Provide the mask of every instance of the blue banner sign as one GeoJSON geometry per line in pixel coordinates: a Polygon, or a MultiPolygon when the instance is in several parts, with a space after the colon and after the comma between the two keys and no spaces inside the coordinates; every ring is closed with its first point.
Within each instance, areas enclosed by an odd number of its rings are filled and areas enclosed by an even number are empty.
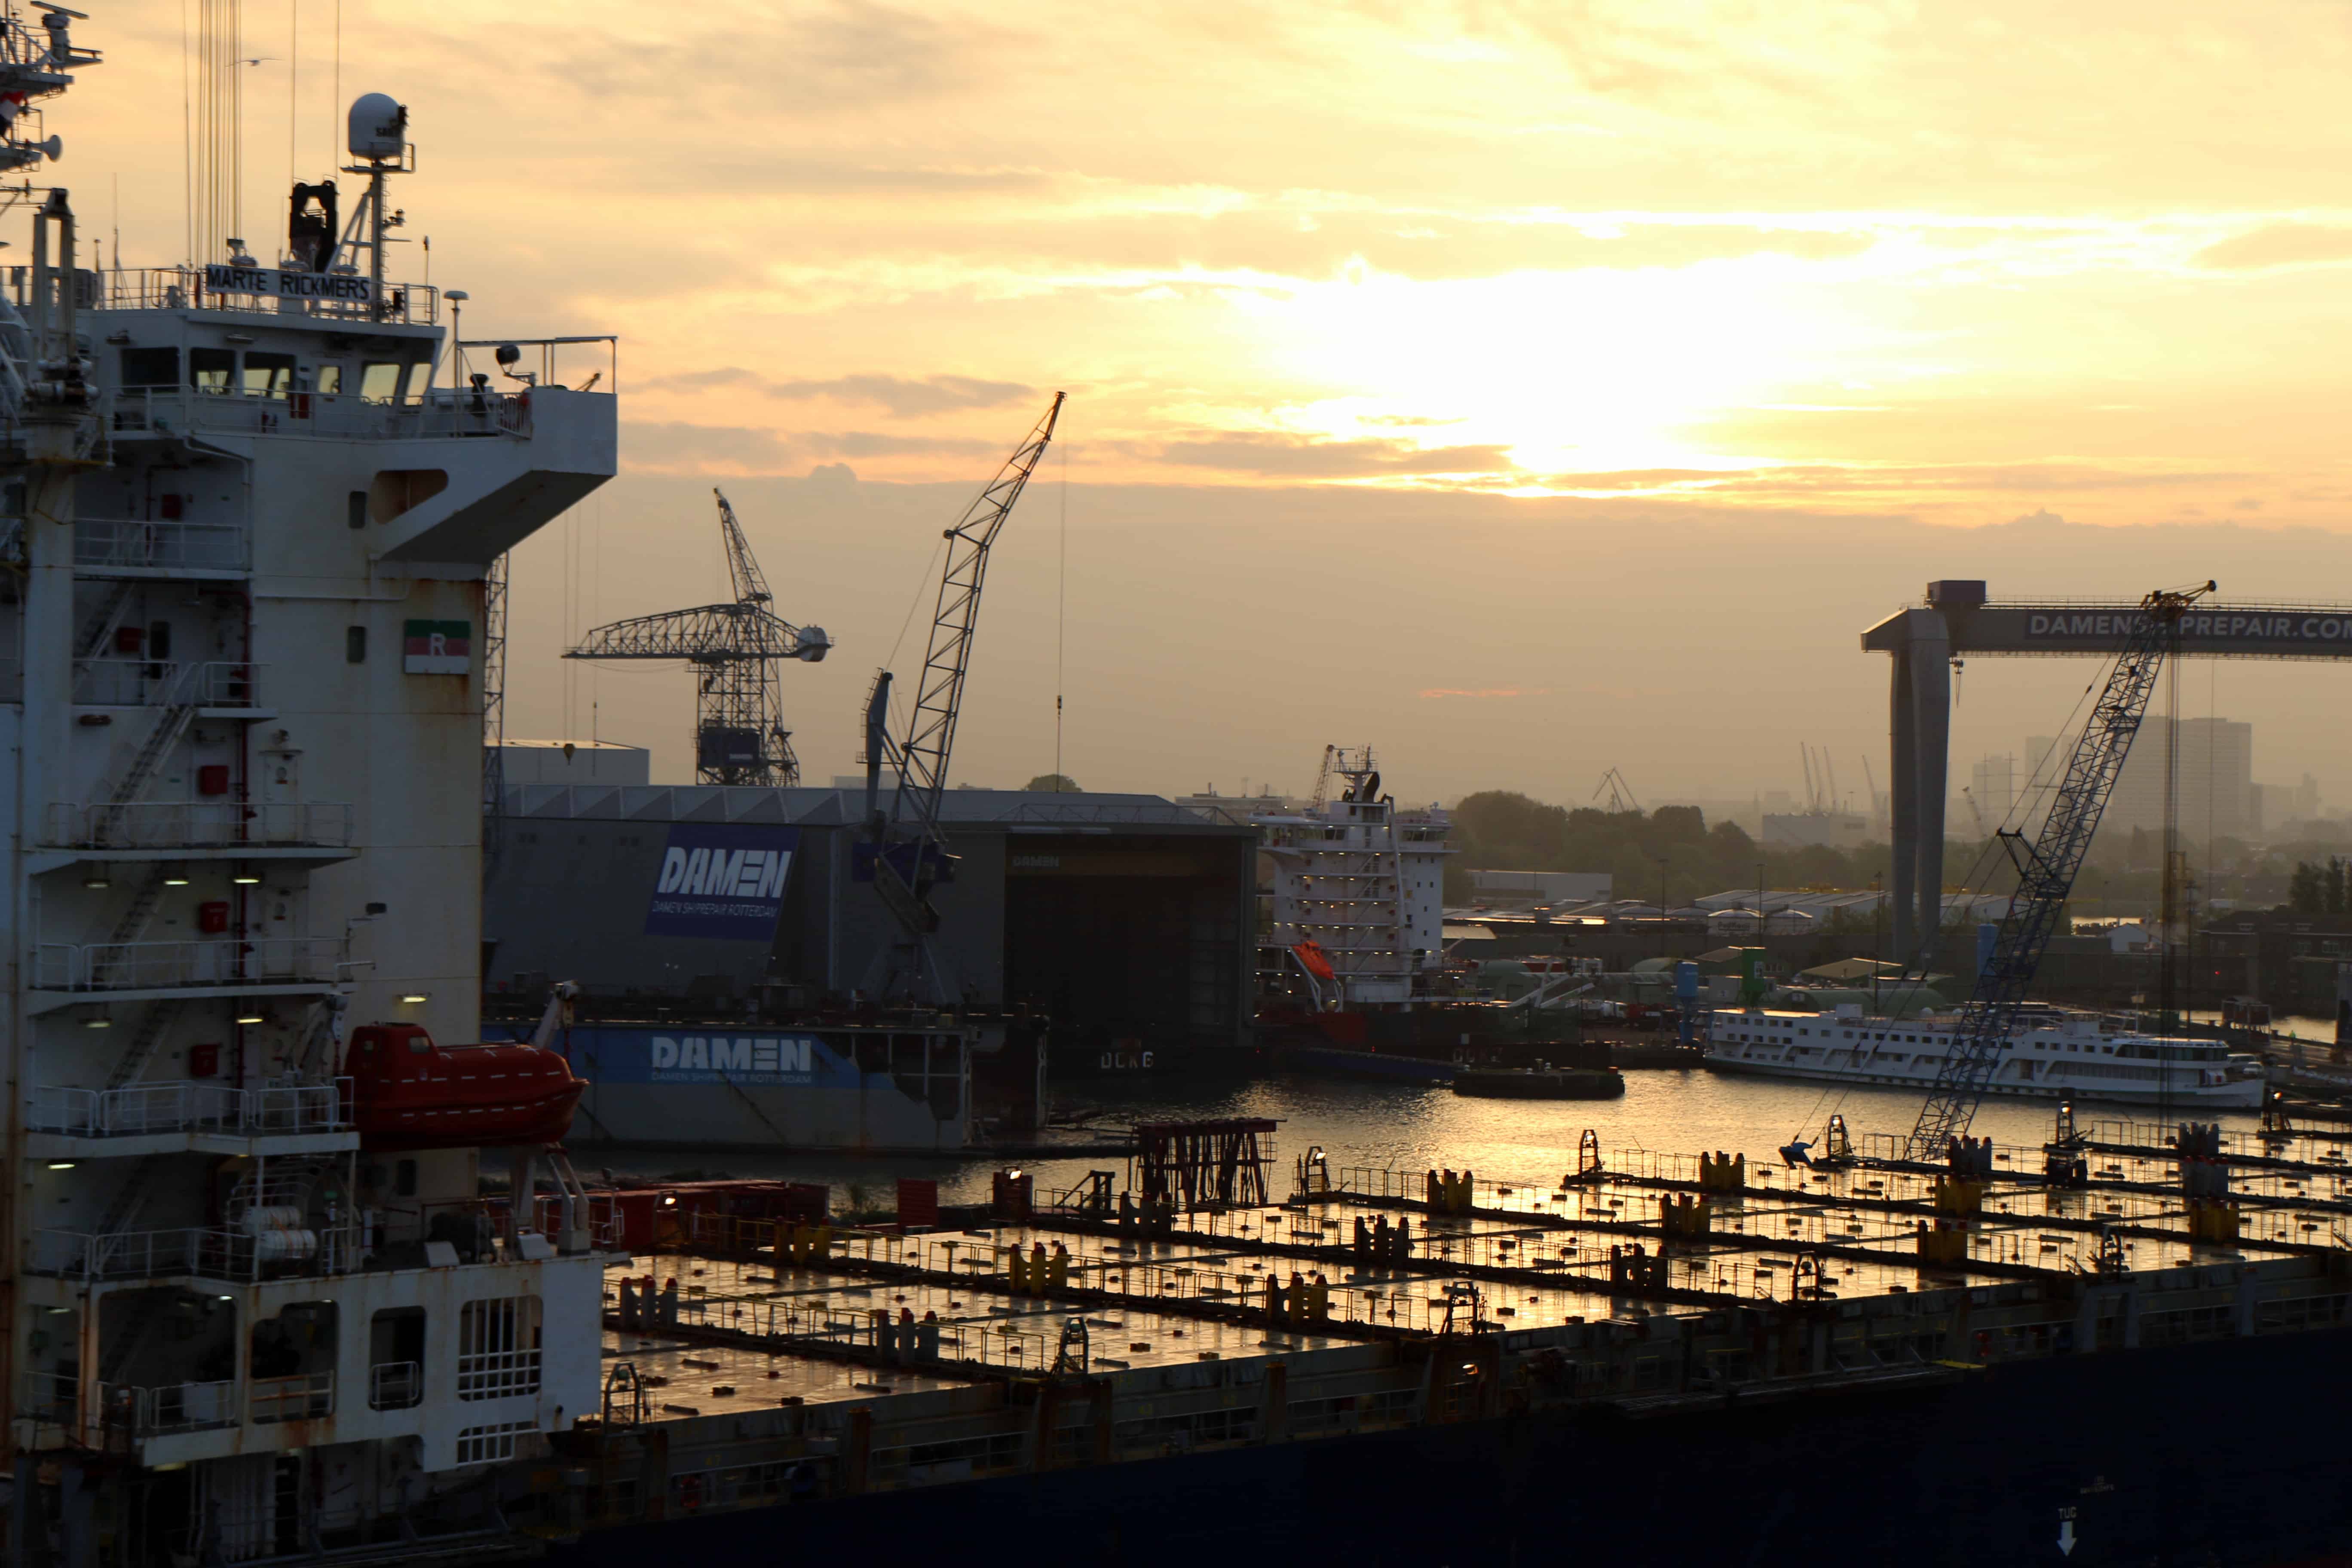
{"type": "Polygon", "coordinates": [[[576,1070],[601,1085],[732,1084],[739,1087],[859,1087],[860,1075],[856,1066],[814,1037],[806,1035],[658,1031],[597,1027],[575,1029],[570,1034],[569,1055],[576,1070]]]}
{"type": "Polygon", "coordinates": [[[675,824],[671,828],[644,926],[645,934],[762,941],[772,940],[799,834],[796,827],[675,824]]]}

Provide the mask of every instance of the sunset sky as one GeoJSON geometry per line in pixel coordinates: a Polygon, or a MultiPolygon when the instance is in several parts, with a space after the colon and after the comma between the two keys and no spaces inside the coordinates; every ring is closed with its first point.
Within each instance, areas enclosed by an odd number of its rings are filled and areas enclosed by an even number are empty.
{"type": "MultiPolygon", "coordinates": [[[[1662,798],[1798,787],[1797,742],[1884,758],[1885,669],[1853,637],[1936,575],[1987,576],[1999,593],[2121,594],[2212,575],[2233,598],[2349,598],[2343,423],[2352,371],[2352,8],[2315,3],[1898,5],[1503,3],[1269,5],[414,4],[343,0],[341,96],[383,89],[411,105],[420,169],[399,190],[438,285],[468,289],[467,335],[620,332],[624,479],[519,554],[513,730],[637,740],[682,777],[684,674],[569,672],[554,660],[568,629],[708,597],[716,562],[708,487],[729,486],[792,618],[824,624],[841,648],[822,668],[787,671],[812,774],[847,770],[857,692],[896,640],[940,529],[1062,387],[1066,437],[1007,534],[983,627],[961,773],[1010,784],[1049,767],[1056,647],[1070,701],[1066,768],[1091,787],[1303,786],[1325,740],[1378,744],[1401,791],[1431,797],[1496,784],[1575,799],[1611,764],[1662,798]]],[[[110,57],[49,119],[87,226],[121,228],[125,264],[177,260],[184,249],[181,6],[109,3],[76,33],[110,57]]],[[[247,235],[276,234],[287,177],[324,172],[334,122],[334,0],[246,0],[247,235]]],[[[2258,779],[2352,781],[2337,671],[2234,664],[2184,682],[2183,709],[2256,721],[2258,779]]],[[[1969,671],[1955,762],[2052,728],[2091,670],[2035,660],[1969,671]]]]}

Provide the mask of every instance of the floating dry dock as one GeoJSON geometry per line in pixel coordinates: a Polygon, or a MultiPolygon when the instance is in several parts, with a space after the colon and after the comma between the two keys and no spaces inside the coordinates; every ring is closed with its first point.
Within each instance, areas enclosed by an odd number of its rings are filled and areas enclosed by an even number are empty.
{"type": "MultiPolygon", "coordinates": [[[[2083,1185],[2044,1181],[2042,1150],[1996,1150],[1989,1182],[1867,1163],[1829,1172],[1587,1147],[1580,1172],[1535,1183],[1440,1173],[1302,1166],[1298,1190],[1284,1205],[1165,1215],[1155,1234],[1096,1203],[956,1231],[819,1230],[708,1216],[675,1254],[617,1262],[607,1275],[607,1408],[566,1439],[570,1554],[621,1562],[636,1521],[698,1520],[716,1549],[736,1540],[732,1511],[790,1501],[795,1539],[855,1541],[880,1493],[894,1521],[933,1489],[942,1507],[1037,1510],[1058,1526],[1127,1536],[1105,1562],[1172,1562],[1182,1520],[1133,1539],[1134,1511],[1214,1473],[1224,1487],[1334,1464],[1377,1490],[1382,1464],[1423,1478],[1463,1463],[1503,1502],[1485,1447],[1516,1440],[1522,1465],[1555,1434],[1581,1434],[1563,1458],[1588,1481],[1636,1451],[1692,1455],[1718,1441],[1755,1458],[1794,1439],[1823,1456],[1885,1422],[1908,1439],[1847,1456],[1841,1490],[1870,1480],[1866,1468],[1998,1425],[2010,1462],[2058,1429],[2086,1468],[1979,1505],[1985,1550],[2072,1505],[2086,1539],[2127,1533],[2132,1467],[2096,1457],[2110,1437],[2138,1445],[2144,1482],[2155,1441],[2128,1403],[2160,1392],[2177,1429],[2209,1376],[2242,1404],[2277,1367],[2342,1365],[2351,1272],[2352,1172],[2328,1135],[2221,1141],[2208,1157],[2181,1162],[2155,1128],[2108,1124],[2084,1140],[2083,1185]],[[2182,1166],[2232,1173],[2228,1197],[2184,1195],[2182,1166]],[[1017,1489],[947,1485],[1016,1477],[1017,1489]]],[[[2205,1430],[2189,1472],[2158,1465],[2169,1500],[2144,1521],[2172,1520],[2200,1473],[2223,1486],[2230,1464],[2205,1430]]],[[[1409,1537],[1416,1517],[1399,1496],[1372,1540],[1409,1537]]],[[[1552,1474],[1526,1502],[1561,1506],[1570,1479],[1552,1474]]],[[[2296,1550],[2292,1508],[2268,1516],[2296,1550]]],[[[1680,1561],[1654,1542],[1645,1562],[1680,1561]]]]}

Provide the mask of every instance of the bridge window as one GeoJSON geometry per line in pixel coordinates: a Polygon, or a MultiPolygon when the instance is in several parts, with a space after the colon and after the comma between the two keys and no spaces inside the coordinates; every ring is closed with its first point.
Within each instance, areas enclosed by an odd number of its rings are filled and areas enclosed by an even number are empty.
{"type": "Polygon", "coordinates": [[[125,388],[173,388],[179,384],[179,350],[175,347],[149,348],[125,347],[120,351],[120,384],[125,388]]]}
{"type": "Polygon", "coordinates": [[[385,402],[396,401],[400,395],[406,366],[399,362],[370,362],[363,364],[360,395],[368,401],[385,402]]]}
{"type": "Polygon", "coordinates": [[[322,395],[337,395],[342,391],[344,367],[338,363],[323,363],[316,368],[316,390],[322,395]]]}
{"type": "Polygon", "coordinates": [[[232,350],[199,347],[189,351],[190,384],[201,393],[226,395],[230,389],[236,371],[236,354],[232,350]]]}
{"type": "Polygon", "coordinates": [[[296,366],[295,356],[289,353],[248,352],[244,358],[243,391],[248,396],[283,398],[290,390],[296,366]]]}

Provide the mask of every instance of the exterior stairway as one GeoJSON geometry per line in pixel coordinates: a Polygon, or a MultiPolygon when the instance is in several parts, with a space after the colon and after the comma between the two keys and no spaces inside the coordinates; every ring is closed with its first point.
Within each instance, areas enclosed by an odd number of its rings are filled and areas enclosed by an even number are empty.
{"type": "Polygon", "coordinates": [[[109,1091],[127,1087],[139,1079],[184,1005],[177,998],[165,998],[151,1004],[142,1020],[139,1030],[104,1086],[109,1091]]]}
{"type": "Polygon", "coordinates": [[[137,586],[134,579],[125,578],[115,583],[101,601],[77,630],[75,644],[77,660],[98,658],[119,626],[137,586]]]}

